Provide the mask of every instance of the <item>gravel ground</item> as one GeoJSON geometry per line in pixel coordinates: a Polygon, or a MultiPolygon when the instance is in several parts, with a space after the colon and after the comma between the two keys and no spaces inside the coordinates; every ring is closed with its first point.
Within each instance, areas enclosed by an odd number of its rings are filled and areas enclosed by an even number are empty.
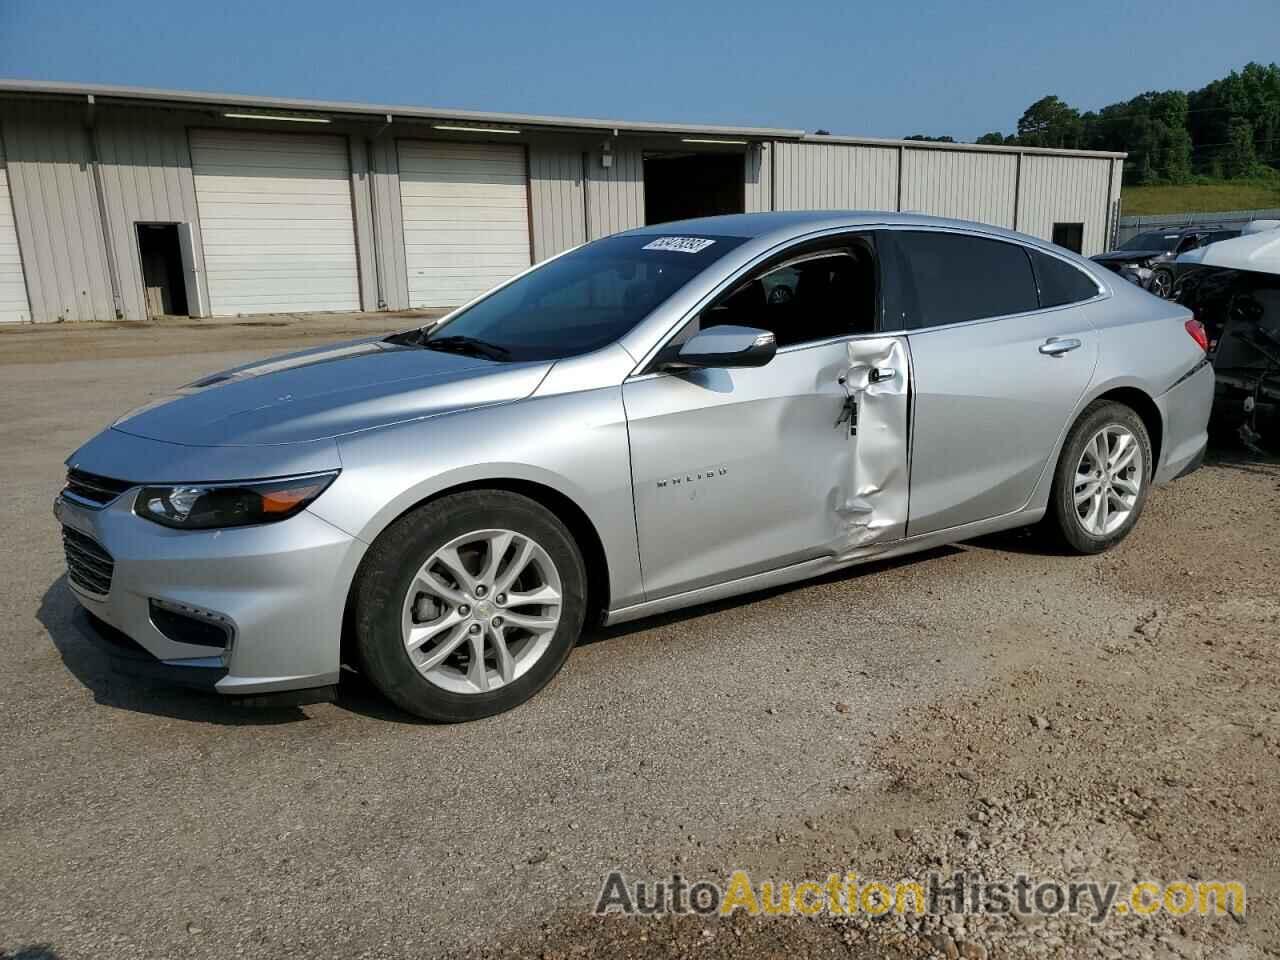
{"type": "Polygon", "coordinates": [[[1249,957],[1279,954],[1280,788],[1280,464],[1223,450],[1201,471],[1153,494],[1138,531],[1115,552],[1091,559],[1053,555],[1019,532],[864,568],[804,585],[591,634],[549,688],[517,712],[460,727],[427,726],[393,710],[353,677],[334,704],[262,712],[233,708],[214,699],[150,690],[113,675],[88,643],[66,586],[51,504],[67,453],[121,411],[200,374],[264,354],[411,324],[382,315],[220,324],[110,325],[0,331],[0,440],[8,495],[0,505],[11,561],[0,612],[0,953],[25,957],[426,956],[874,956],[1249,957]],[[1116,918],[1096,929],[1079,920],[977,917],[729,920],[594,918],[587,915],[610,868],[635,876],[724,879],[737,867],[755,876],[804,879],[848,871],[891,881],[945,868],[1003,880],[1021,868],[1040,878],[1239,879],[1249,886],[1247,916],[1116,918]]]}

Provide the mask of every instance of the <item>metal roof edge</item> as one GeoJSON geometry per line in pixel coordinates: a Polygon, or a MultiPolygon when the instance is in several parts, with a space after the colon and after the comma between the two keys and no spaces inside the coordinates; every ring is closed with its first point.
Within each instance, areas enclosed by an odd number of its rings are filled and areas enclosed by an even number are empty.
{"type": "Polygon", "coordinates": [[[754,139],[799,139],[805,131],[780,128],[617,120],[462,110],[441,108],[288,98],[56,81],[29,81],[0,78],[0,94],[25,94],[55,96],[90,96],[189,106],[280,109],[382,117],[389,115],[410,119],[516,124],[586,130],[738,136],[754,139]]]}
{"type": "Polygon", "coordinates": [[[1100,158],[1128,158],[1126,152],[1115,152],[927,141],[836,135],[817,135],[799,129],[709,124],[670,123],[463,110],[442,108],[304,99],[58,81],[38,81],[0,78],[0,95],[88,96],[213,108],[250,108],[305,111],[384,118],[389,115],[406,119],[516,124],[535,127],[614,132],[661,133],[786,140],[807,143],[903,147],[921,149],[1100,158]]]}
{"type": "Polygon", "coordinates": [[[914,149],[922,149],[1038,155],[1069,156],[1091,158],[1127,158],[1127,152],[1094,151],[1009,145],[1000,145],[866,137],[835,135],[823,135],[807,133],[800,138],[801,142],[877,146],[902,147],[914,149]]]}

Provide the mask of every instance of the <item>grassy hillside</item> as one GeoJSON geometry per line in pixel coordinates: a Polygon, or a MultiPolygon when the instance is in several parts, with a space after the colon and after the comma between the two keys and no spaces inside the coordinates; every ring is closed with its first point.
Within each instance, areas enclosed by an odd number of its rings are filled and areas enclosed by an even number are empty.
{"type": "Polygon", "coordinates": [[[1125,187],[1122,192],[1122,215],[1130,215],[1231,211],[1245,209],[1280,208],[1280,176],[1261,180],[1244,180],[1176,185],[1125,187]]]}

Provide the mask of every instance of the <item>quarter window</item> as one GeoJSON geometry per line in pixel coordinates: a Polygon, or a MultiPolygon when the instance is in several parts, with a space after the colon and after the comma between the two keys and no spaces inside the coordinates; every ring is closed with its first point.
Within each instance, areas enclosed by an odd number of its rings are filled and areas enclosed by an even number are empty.
{"type": "Polygon", "coordinates": [[[1079,302],[1097,297],[1099,290],[1096,281],[1079,269],[1065,261],[1033,249],[1029,249],[1039,288],[1041,306],[1047,308],[1079,302]]]}
{"type": "Polygon", "coordinates": [[[941,232],[891,231],[900,249],[902,266],[915,293],[915,307],[908,311],[907,326],[916,329],[1033,311],[1039,308],[1037,287],[1027,253],[1021,245],[963,234],[941,232]]]}

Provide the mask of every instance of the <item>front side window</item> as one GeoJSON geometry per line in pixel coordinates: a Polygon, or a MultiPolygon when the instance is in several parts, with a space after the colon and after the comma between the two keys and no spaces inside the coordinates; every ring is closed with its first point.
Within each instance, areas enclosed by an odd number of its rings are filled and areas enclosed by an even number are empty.
{"type": "Polygon", "coordinates": [[[1205,234],[1194,234],[1186,234],[1178,243],[1174,252],[1178,254],[1196,249],[1208,242],[1205,234]]]}
{"type": "Polygon", "coordinates": [[[1061,259],[1028,247],[1038,283],[1041,307],[1055,307],[1091,299],[1099,295],[1098,283],[1083,271],[1061,259]]]}
{"type": "Polygon", "coordinates": [[[917,329],[1033,311],[1040,307],[1037,287],[1028,255],[1023,247],[1014,243],[963,234],[934,231],[890,231],[899,251],[899,262],[916,300],[906,319],[907,328],[917,329]]]}
{"type": "Polygon", "coordinates": [[[421,343],[426,347],[471,347],[497,360],[550,360],[580,355],[616,342],[682,287],[746,239],[726,236],[668,237],[654,235],[624,235],[599,240],[552,261],[490,295],[431,331],[421,343]]]}
{"type": "Polygon", "coordinates": [[[878,280],[875,254],[870,237],[856,236],[805,247],[778,256],[720,298],[699,316],[699,328],[731,324],[773,331],[779,347],[874,332],[878,314],[878,280]]]}

